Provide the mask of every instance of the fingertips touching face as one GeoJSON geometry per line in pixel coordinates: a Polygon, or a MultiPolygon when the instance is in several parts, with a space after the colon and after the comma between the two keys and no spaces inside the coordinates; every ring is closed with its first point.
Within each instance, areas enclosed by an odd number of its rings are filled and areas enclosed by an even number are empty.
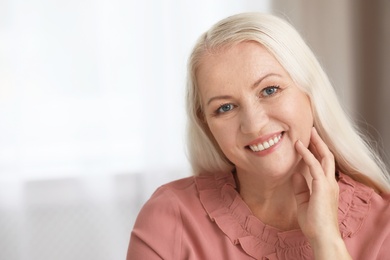
{"type": "Polygon", "coordinates": [[[317,166],[316,164],[320,163],[318,161],[318,160],[311,151],[307,148],[306,148],[302,142],[303,141],[298,140],[295,145],[295,147],[297,151],[302,157],[302,158],[309,167],[317,166]]]}
{"type": "Polygon", "coordinates": [[[310,149],[313,154],[320,163],[324,171],[324,174],[330,178],[334,178],[335,172],[335,161],[333,153],[330,150],[327,145],[320,136],[315,128],[313,127],[311,135],[311,142],[310,149]]]}
{"type": "Polygon", "coordinates": [[[323,157],[327,155],[328,151],[329,153],[330,151],[328,147],[323,140],[319,135],[316,129],[313,126],[311,133],[311,144],[313,145],[313,149],[317,152],[319,156],[323,157]]]}
{"type": "Polygon", "coordinates": [[[319,154],[315,146],[311,143],[309,144],[309,148],[308,148],[317,159],[319,158],[319,154]]]}

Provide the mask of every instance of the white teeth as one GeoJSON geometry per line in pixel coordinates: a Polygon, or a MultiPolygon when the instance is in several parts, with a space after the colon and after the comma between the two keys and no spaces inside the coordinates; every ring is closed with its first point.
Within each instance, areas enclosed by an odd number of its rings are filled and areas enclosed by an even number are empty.
{"type": "Polygon", "coordinates": [[[269,140],[264,142],[260,144],[255,145],[251,145],[249,146],[251,150],[255,152],[262,151],[271,147],[279,142],[282,136],[282,134],[279,135],[274,137],[269,140]]]}

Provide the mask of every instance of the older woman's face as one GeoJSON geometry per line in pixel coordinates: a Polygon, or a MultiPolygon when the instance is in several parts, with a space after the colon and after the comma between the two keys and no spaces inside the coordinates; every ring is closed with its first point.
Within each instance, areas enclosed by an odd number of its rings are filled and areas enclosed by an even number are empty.
{"type": "Polygon", "coordinates": [[[310,139],[310,132],[313,125],[313,119],[310,102],[306,94],[299,89],[284,69],[272,55],[260,44],[253,42],[244,42],[211,54],[204,54],[197,72],[197,79],[206,121],[211,132],[223,152],[231,162],[235,164],[237,171],[262,173],[276,175],[285,174],[293,171],[300,159],[294,148],[295,143],[299,138],[307,147],[310,139]]]}

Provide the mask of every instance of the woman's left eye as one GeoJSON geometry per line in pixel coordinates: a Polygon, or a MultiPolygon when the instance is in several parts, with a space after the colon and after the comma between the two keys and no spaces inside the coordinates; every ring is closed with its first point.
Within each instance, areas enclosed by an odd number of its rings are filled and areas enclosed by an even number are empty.
{"type": "Polygon", "coordinates": [[[265,97],[271,96],[278,92],[278,91],[280,87],[278,86],[270,86],[265,88],[261,91],[261,95],[265,97]]]}
{"type": "Polygon", "coordinates": [[[217,110],[217,114],[220,114],[225,113],[233,109],[234,109],[234,105],[229,103],[225,104],[224,104],[220,106],[217,110]]]}

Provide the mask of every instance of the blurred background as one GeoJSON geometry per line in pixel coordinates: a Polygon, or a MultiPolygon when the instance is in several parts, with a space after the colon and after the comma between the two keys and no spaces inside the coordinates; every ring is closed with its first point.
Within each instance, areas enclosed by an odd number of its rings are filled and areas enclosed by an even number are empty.
{"type": "Polygon", "coordinates": [[[185,124],[184,93],[187,57],[198,36],[215,22],[229,15],[246,11],[257,11],[277,14],[291,22],[301,33],[313,50],[328,73],[344,106],[370,136],[384,157],[390,155],[390,51],[390,0],[358,1],[251,0],[181,1],[70,0],[66,1],[32,0],[0,0],[0,259],[14,260],[111,259],[125,259],[130,232],[139,209],[157,187],[166,182],[191,175],[185,152],[184,134],[185,124]]]}

